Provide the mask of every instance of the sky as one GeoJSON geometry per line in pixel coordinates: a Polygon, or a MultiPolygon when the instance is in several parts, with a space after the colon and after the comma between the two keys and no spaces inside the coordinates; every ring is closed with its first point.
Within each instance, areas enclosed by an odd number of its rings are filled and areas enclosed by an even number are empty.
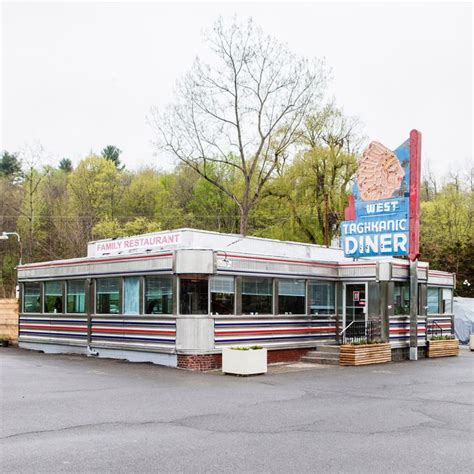
{"type": "Polygon", "coordinates": [[[472,7],[471,3],[358,3],[317,2],[305,3],[229,3],[84,2],[28,3],[3,1],[1,8],[1,124],[0,149],[14,152],[42,144],[45,160],[54,165],[66,156],[76,163],[91,152],[98,152],[107,145],[116,145],[123,151],[122,160],[130,170],[149,165],[164,169],[173,167],[173,160],[158,153],[153,144],[154,132],[147,120],[152,106],[163,108],[172,101],[175,81],[188,70],[196,56],[206,57],[207,49],[202,33],[220,16],[246,20],[249,16],[269,34],[288,44],[291,50],[302,56],[324,58],[333,71],[326,99],[334,99],[347,115],[359,117],[365,136],[394,149],[406,139],[411,129],[416,128],[423,133],[423,164],[439,177],[453,170],[465,169],[472,164],[472,55],[472,7]]]}

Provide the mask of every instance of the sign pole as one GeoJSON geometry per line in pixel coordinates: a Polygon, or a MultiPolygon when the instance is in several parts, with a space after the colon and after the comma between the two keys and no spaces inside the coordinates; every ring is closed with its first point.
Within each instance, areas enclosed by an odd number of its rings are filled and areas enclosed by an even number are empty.
{"type": "Polygon", "coordinates": [[[409,358],[416,361],[418,357],[418,276],[417,272],[419,252],[420,214],[420,192],[421,170],[421,133],[415,129],[410,132],[410,212],[409,217],[410,221],[409,240],[410,280],[410,351],[409,358]]]}
{"type": "Polygon", "coordinates": [[[410,344],[409,359],[414,361],[418,360],[418,340],[417,336],[418,308],[418,277],[417,272],[418,262],[416,259],[410,262],[410,344]]]}

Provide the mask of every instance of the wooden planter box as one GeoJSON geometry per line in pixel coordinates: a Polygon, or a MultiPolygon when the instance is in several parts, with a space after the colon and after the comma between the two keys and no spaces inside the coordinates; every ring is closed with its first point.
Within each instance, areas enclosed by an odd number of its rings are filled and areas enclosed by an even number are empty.
{"type": "Polygon", "coordinates": [[[222,373],[241,375],[252,375],[267,373],[267,349],[263,348],[259,349],[241,350],[229,348],[223,348],[222,355],[222,373]]]}
{"type": "Polygon", "coordinates": [[[449,339],[445,340],[428,340],[428,347],[427,356],[430,358],[440,357],[457,356],[459,355],[459,341],[456,339],[449,339]]]}
{"type": "Polygon", "coordinates": [[[389,343],[382,343],[378,344],[351,345],[349,344],[340,346],[340,365],[345,366],[354,366],[384,363],[391,362],[391,347],[389,343]]]}

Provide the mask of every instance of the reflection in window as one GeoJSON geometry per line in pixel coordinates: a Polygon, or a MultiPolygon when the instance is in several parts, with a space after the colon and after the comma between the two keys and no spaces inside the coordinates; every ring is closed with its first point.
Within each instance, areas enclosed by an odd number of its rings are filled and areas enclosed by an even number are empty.
{"type": "Polygon", "coordinates": [[[49,313],[63,313],[63,303],[62,282],[58,281],[49,281],[44,283],[44,312],[49,313]]]}
{"type": "Polygon", "coordinates": [[[124,314],[131,315],[136,315],[140,314],[140,279],[137,277],[125,277],[124,280],[124,314]]]}
{"type": "Polygon", "coordinates": [[[428,287],[427,294],[427,314],[438,314],[440,313],[439,304],[439,289],[434,287],[428,287]]]}
{"type": "Polygon", "coordinates": [[[220,276],[215,276],[210,278],[211,306],[211,314],[234,314],[234,306],[235,292],[234,277],[220,276]]]}
{"type": "Polygon", "coordinates": [[[110,279],[100,279],[96,280],[96,313],[101,314],[120,314],[120,278],[112,278],[110,279]]]}
{"type": "Polygon", "coordinates": [[[443,288],[442,291],[443,312],[443,314],[451,314],[453,313],[452,306],[452,290],[447,288],[443,288]]]}
{"type": "Polygon", "coordinates": [[[85,313],[85,280],[72,280],[67,282],[67,313],[85,313]]]}
{"type": "Polygon", "coordinates": [[[39,282],[28,282],[24,283],[23,308],[23,312],[34,313],[41,313],[40,302],[41,287],[39,282]]]}
{"type": "Polygon", "coordinates": [[[393,303],[394,305],[394,315],[410,315],[410,287],[408,283],[395,282],[394,287],[393,303]]]}
{"type": "Polygon", "coordinates": [[[208,314],[208,280],[203,278],[194,278],[190,279],[184,278],[180,278],[180,314],[208,314]]]}
{"type": "Polygon", "coordinates": [[[278,282],[278,310],[279,314],[306,314],[305,303],[305,280],[287,279],[280,279],[278,282]]]}
{"type": "Polygon", "coordinates": [[[309,284],[310,313],[311,314],[322,315],[335,314],[335,282],[322,282],[310,281],[309,284]]]}
{"type": "Polygon", "coordinates": [[[272,278],[247,277],[242,278],[242,314],[272,314],[273,310],[272,307],[273,291],[272,278]]]}
{"type": "Polygon", "coordinates": [[[173,310],[172,305],[172,297],[173,293],[172,288],[172,277],[152,276],[145,278],[145,314],[172,314],[173,310]]]}

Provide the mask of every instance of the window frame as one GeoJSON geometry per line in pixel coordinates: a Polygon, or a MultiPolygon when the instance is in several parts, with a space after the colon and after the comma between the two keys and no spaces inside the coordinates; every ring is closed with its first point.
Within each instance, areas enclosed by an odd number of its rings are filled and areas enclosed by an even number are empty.
{"type": "Polygon", "coordinates": [[[121,310],[122,310],[120,314],[126,315],[130,317],[136,317],[142,315],[142,308],[143,304],[141,287],[142,281],[142,277],[138,275],[130,275],[128,276],[124,276],[120,279],[122,279],[122,302],[121,300],[122,305],[121,310]],[[138,279],[138,311],[136,314],[126,313],[125,310],[126,301],[125,294],[125,290],[126,280],[133,278],[138,279]]]}
{"type": "Polygon", "coordinates": [[[278,310],[278,315],[289,316],[305,316],[307,309],[307,280],[303,278],[297,278],[291,277],[289,278],[275,278],[274,280],[276,284],[275,286],[275,292],[276,306],[278,310]],[[291,312],[284,313],[281,311],[280,300],[280,296],[292,296],[296,298],[303,298],[303,312],[291,312]],[[280,295],[280,283],[283,281],[297,281],[303,283],[303,295],[280,295]]]}
{"type": "Polygon", "coordinates": [[[22,313],[31,314],[44,314],[42,310],[44,305],[43,298],[43,282],[41,281],[28,281],[22,283],[22,296],[21,300],[22,308],[22,313]],[[26,295],[25,286],[31,283],[36,284],[38,284],[39,288],[39,299],[40,297],[39,306],[39,311],[34,311],[30,312],[25,310],[25,297],[26,295]]]}
{"type": "Polygon", "coordinates": [[[307,314],[312,317],[325,316],[333,316],[337,314],[337,298],[336,281],[332,280],[312,279],[307,281],[307,314]],[[311,286],[323,285],[331,285],[332,289],[330,292],[332,291],[332,306],[327,313],[311,313],[311,303],[312,299],[311,286]]]}
{"type": "Polygon", "coordinates": [[[229,275],[213,274],[215,275],[210,275],[209,279],[208,288],[209,293],[208,296],[208,314],[212,316],[233,316],[237,315],[237,300],[238,296],[237,287],[237,278],[233,275],[229,275]],[[211,281],[214,277],[227,278],[231,278],[233,282],[234,291],[233,296],[234,294],[233,303],[233,308],[232,313],[222,314],[212,313],[212,300],[211,281]]]}
{"type": "Polygon", "coordinates": [[[241,314],[244,315],[256,316],[267,315],[275,315],[275,283],[275,278],[265,276],[261,276],[243,275],[241,283],[240,300],[241,314]],[[269,312],[256,312],[258,313],[252,312],[244,312],[243,305],[243,299],[244,293],[243,288],[244,290],[245,279],[253,279],[270,280],[271,291],[270,295],[256,295],[259,296],[270,296],[271,300],[270,304],[271,306],[269,312]]]}
{"type": "Polygon", "coordinates": [[[178,316],[201,316],[210,314],[210,286],[209,281],[212,274],[179,274],[177,281],[177,307],[176,311],[178,316]],[[181,284],[182,280],[202,280],[207,282],[207,290],[206,294],[207,298],[206,313],[181,313],[181,284]]]}
{"type": "MultiPolygon", "coordinates": [[[[392,304],[393,306],[393,312],[395,316],[409,316],[410,314],[411,297],[412,297],[410,289],[410,283],[405,281],[394,281],[393,290],[392,304]],[[397,306],[395,300],[395,288],[397,288],[397,285],[402,288],[408,288],[408,293],[409,297],[408,302],[408,311],[406,312],[397,313],[396,310],[397,306]]],[[[405,296],[403,292],[400,293],[401,301],[401,307],[403,311],[404,306],[403,304],[404,300],[403,296],[405,296]]]]}
{"type": "Polygon", "coordinates": [[[93,306],[95,315],[104,316],[118,316],[123,315],[123,277],[117,276],[111,276],[109,277],[104,277],[94,278],[94,283],[93,288],[94,304],[93,306]],[[119,282],[119,311],[116,313],[97,313],[97,282],[100,280],[108,280],[113,279],[113,280],[117,279],[119,282]]]}
{"type": "Polygon", "coordinates": [[[175,299],[174,289],[173,274],[151,274],[149,275],[142,276],[142,288],[141,295],[142,293],[141,315],[148,317],[153,316],[157,317],[166,316],[170,316],[174,315],[174,297],[175,299]],[[147,278],[168,278],[171,283],[171,312],[167,313],[148,313],[146,310],[147,301],[146,300],[146,292],[147,278]]]}
{"type": "Polygon", "coordinates": [[[440,300],[440,291],[441,287],[433,286],[427,286],[426,312],[427,316],[437,315],[441,315],[441,309],[442,303],[440,300]],[[437,296],[437,312],[430,312],[429,309],[429,296],[430,290],[436,290],[437,296]]]}
{"type": "Polygon", "coordinates": [[[87,279],[85,278],[80,278],[76,279],[67,279],[64,281],[65,301],[65,307],[66,311],[63,313],[65,314],[82,315],[87,314],[88,297],[87,286],[87,279]],[[84,311],[82,312],[69,312],[68,309],[68,301],[69,287],[69,283],[75,281],[81,281],[83,282],[84,292],[84,311]]]}
{"type": "Polygon", "coordinates": [[[45,314],[65,314],[65,290],[64,285],[65,287],[65,281],[63,280],[59,280],[53,279],[55,280],[48,280],[43,282],[43,302],[42,313],[45,314]],[[62,310],[61,312],[47,311],[46,308],[47,299],[46,298],[46,287],[47,287],[49,283],[56,283],[56,282],[60,284],[61,304],[62,310]]]}

